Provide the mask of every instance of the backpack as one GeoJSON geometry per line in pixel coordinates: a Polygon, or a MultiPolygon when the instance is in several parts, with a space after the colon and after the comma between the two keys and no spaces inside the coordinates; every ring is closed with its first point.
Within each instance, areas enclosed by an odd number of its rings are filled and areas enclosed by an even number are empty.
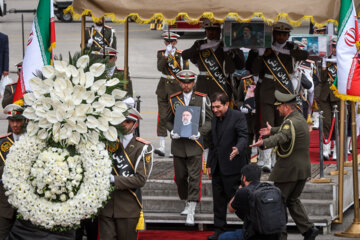
{"type": "Polygon", "coordinates": [[[249,187],[249,202],[250,206],[248,219],[251,229],[247,229],[249,235],[257,234],[266,235],[272,234],[279,233],[286,228],[287,218],[287,214],[286,207],[283,201],[280,189],[269,183],[264,182],[257,185],[249,187]]]}

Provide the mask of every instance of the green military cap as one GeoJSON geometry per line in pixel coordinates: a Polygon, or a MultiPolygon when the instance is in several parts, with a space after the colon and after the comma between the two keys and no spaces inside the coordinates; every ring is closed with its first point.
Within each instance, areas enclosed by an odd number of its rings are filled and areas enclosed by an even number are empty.
{"type": "Polygon", "coordinates": [[[292,94],[289,94],[283,93],[277,90],[275,90],[275,95],[276,103],[275,101],[274,105],[279,105],[287,103],[295,102],[296,100],[296,95],[292,94]]]}
{"type": "Polygon", "coordinates": [[[6,106],[3,111],[7,116],[7,119],[10,120],[21,120],[26,118],[24,117],[23,114],[24,109],[20,106],[16,104],[10,104],[6,106]]]}

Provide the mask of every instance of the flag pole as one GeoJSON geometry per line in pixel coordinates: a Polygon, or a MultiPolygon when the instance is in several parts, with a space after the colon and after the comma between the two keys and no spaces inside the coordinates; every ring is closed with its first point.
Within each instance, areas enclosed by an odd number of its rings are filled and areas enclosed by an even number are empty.
{"type": "Polygon", "coordinates": [[[355,102],[351,102],[351,124],[352,142],[353,152],[352,150],[352,155],[353,161],[352,159],[353,179],[353,183],[354,211],[354,219],[352,224],[348,227],[346,231],[342,232],[337,232],[336,231],[335,236],[344,237],[359,238],[360,236],[360,230],[359,207],[359,197],[358,174],[358,169],[357,146],[356,123],[356,104],[355,102]]]}

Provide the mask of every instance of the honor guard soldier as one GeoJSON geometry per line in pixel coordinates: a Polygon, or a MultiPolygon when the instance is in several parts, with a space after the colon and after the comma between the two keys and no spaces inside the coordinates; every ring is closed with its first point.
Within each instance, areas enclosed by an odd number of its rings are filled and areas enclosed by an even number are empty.
{"type": "Polygon", "coordinates": [[[211,130],[211,123],[212,113],[210,107],[210,101],[206,94],[194,91],[193,90],[195,83],[196,74],[189,70],[183,70],[177,74],[182,91],[174,94],[170,97],[170,106],[168,114],[167,128],[171,133],[172,142],[171,143],[171,152],[174,157],[175,180],[177,187],[180,199],[186,201],[185,209],[181,213],[181,215],[187,215],[186,221],[186,225],[194,225],[194,217],[196,204],[200,201],[201,193],[202,163],[202,155],[204,150],[203,139],[211,130]],[[192,135],[188,138],[180,137],[179,133],[174,133],[174,122],[177,106],[196,106],[200,107],[200,120],[197,134],[192,135]]]}
{"type": "MultiPolygon", "coordinates": [[[[332,118],[333,114],[332,113],[334,106],[335,105],[339,106],[340,100],[334,94],[330,88],[334,81],[337,75],[336,47],[337,39],[333,38],[331,41],[331,55],[323,59],[321,78],[320,86],[319,105],[321,111],[322,109],[324,118],[323,123],[324,133],[325,139],[328,139],[330,133],[332,118]]],[[[323,155],[325,160],[329,160],[330,155],[331,141],[327,144],[323,144],[323,150],[324,148],[323,155]]],[[[337,159],[336,158],[336,147],[334,146],[333,156],[333,160],[337,159]]]]}
{"type": "Polygon", "coordinates": [[[5,190],[2,181],[2,177],[7,154],[8,154],[10,149],[14,142],[18,140],[23,133],[25,129],[25,118],[22,114],[24,109],[20,106],[13,104],[9,104],[4,109],[4,113],[6,114],[9,121],[11,132],[7,134],[0,137],[0,192],[0,239],[5,239],[10,231],[13,224],[15,220],[15,211],[13,207],[8,203],[8,199],[5,194],[5,190]]]}
{"type": "Polygon", "coordinates": [[[189,67],[188,61],[183,61],[182,56],[182,50],[177,49],[176,46],[179,35],[171,32],[166,32],[162,34],[166,48],[162,49],[157,52],[157,66],[158,70],[162,73],[161,77],[157,86],[156,92],[158,104],[158,114],[157,131],[157,135],[160,139],[159,148],[155,149],[155,153],[161,156],[165,156],[165,139],[167,135],[166,124],[167,111],[169,108],[169,97],[173,94],[182,90],[179,84],[179,80],[176,74],[184,69],[188,69],[189,67]]]}
{"type": "MultiPolygon", "coordinates": [[[[296,61],[305,60],[308,58],[308,52],[301,50],[296,44],[287,41],[290,35],[292,28],[289,24],[280,21],[273,26],[273,42],[271,48],[263,49],[264,48],[258,50],[259,56],[254,60],[253,69],[253,74],[259,74],[259,80],[261,83],[259,88],[260,100],[261,127],[265,127],[268,123],[273,126],[278,126],[282,123],[282,118],[276,110],[274,104],[275,100],[274,91],[278,90],[285,93],[294,93],[294,87],[292,83],[294,70],[294,64],[296,61]]],[[[259,156],[258,165],[262,167],[264,171],[270,172],[275,161],[275,157],[270,148],[264,151],[259,149],[259,156]]]]}
{"type": "Polygon", "coordinates": [[[94,53],[99,52],[102,48],[106,47],[110,47],[114,49],[116,49],[116,41],[115,30],[110,27],[111,26],[104,25],[104,19],[102,18],[101,17],[100,21],[95,22],[95,26],[93,25],[85,30],[85,40],[86,48],[91,50],[93,54],[94,53]]]}
{"type": "Polygon", "coordinates": [[[134,136],[134,131],[138,126],[139,120],[143,118],[135,108],[130,108],[125,121],[121,123],[126,132],[118,141],[111,145],[108,145],[108,152],[112,155],[113,163],[113,171],[110,177],[111,182],[116,189],[111,193],[111,197],[105,206],[100,212],[99,219],[99,240],[115,239],[122,240],[136,240],[138,236],[138,230],[144,230],[144,223],[142,207],[141,190],[150,175],[152,167],[153,151],[151,144],[143,139],[134,136]]]}
{"type": "MultiPolygon", "coordinates": [[[[8,105],[12,103],[13,103],[14,96],[18,81],[14,82],[7,85],[6,85],[4,92],[2,103],[2,107],[4,108],[8,105]]],[[[18,77],[20,78],[20,75],[22,67],[22,60],[20,63],[16,64],[18,77]]],[[[20,105],[22,104],[17,104],[20,105]]]]}
{"type": "Polygon", "coordinates": [[[209,96],[216,92],[224,92],[232,100],[232,88],[231,83],[227,76],[235,71],[235,67],[229,53],[224,51],[223,43],[220,39],[221,27],[219,23],[213,23],[208,19],[204,19],[203,26],[205,27],[206,39],[196,41],[191,48],[184,50],[182,55],[184,59],[190,59],[192,63],[196,65],[200,72],[197,80],[195,89],[200,92],[206,93],[209,96]]]}
{"type": "MultiPolygon", "coordinates": [[[[282,123],[279,127],[273,127],[267,123],[267,127],[260,129],[260,137],[258,141],[250,147],[262,147],[266,149],[274,148],[276,153],[277,160],[268,181],[273,181],[275,186],[281,190],[282,196],[291,216],[300,232],[304,236],[304,240],[314,240],[320,231],[310,222],[304,207],[299,199],[307,180],[311,175],[311,166],[309,153],[310,135],[307,122],[300,112],[297,109],[297,104],[296,95],[290,94],[285,94],[275,89],[274,97],[277,99],[274,105],[284,119],[282,123]],[[260,138],[267,135],[269,138],[260,138]]],[[[287,239],[287,233],[283,230],[281,239],[287,239]]]]}

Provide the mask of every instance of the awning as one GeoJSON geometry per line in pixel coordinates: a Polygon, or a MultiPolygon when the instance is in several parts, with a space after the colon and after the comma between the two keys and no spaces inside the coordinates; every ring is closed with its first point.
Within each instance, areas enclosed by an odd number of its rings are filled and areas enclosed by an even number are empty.
{"type": "MultiPolygon", "coordinates": [[[[176,18],[181,16],[191,23],[196,23],[202,18],[209,18],[210,20],[222,23],[228,18],[241,22],[247,22],[254,17],[261,17],[267,24],[271,24],[281,19],[287,20],[291,25],[296,26],[300,25],[302,21],[311,21],[317,26],[326,24],[330,22],[337,24],[341,0],[303,0],[299,1],[289,0],[210,0],[179,0],[175,1],[161,0],[74,0],[73,3],[66,11],[70,11],[75,19],[79,19],[83,15],[92,14],[94,20],[101,17],[111,18],[113,22],[124,23],[129,16],[133,20],[141,24],[146,24],[158,20],[165,21],[171,24],[175,22],[176,18]]],[[[356,0],[355,4],[360,6],[360,0],[356,0]]]]}

